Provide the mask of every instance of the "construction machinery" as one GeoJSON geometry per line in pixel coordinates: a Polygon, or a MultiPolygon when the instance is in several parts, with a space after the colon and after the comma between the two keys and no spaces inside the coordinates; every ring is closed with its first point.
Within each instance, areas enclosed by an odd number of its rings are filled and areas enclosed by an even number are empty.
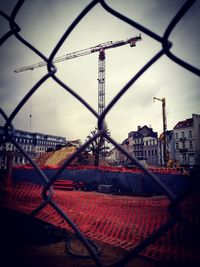
{"type": "MultiPolygon", "coordinates": [[[[141,40],[141,35],[140,35],[128,39],[126,40],[114,41],[105,42],[89,48],[80,50],[78,51],[69,53],[62,56],[56,57],[52,62],[53,64],[76,58],[94,53],[99,52],[98,65],[98,114],[100,115],[104,109],[105,107],[105,50],[122,46],[128,44],[132,47],[136,46],[136,42],[140,40],[141,40]]],[[[47,65],[47,61],[42,61],[37,63],[18,68],[13,71],[16,73],[18,73],[29,70],[33,70],[37,68],[42,67],[47,65]]]]}
{"type": "Polygon", "coordinates": [[[167,127],[166,110],[166,100],[165,98],[161,98],[153,97],[154,102],[156,100],[163,102],[162,103],[162,109],[163,125],[163,131],[162,138],[161,138],[163,142],[163,154],[164,166],[168,165],[167,164],[168,159],[167,146],[167,140],[166,135],[167,127]]]}

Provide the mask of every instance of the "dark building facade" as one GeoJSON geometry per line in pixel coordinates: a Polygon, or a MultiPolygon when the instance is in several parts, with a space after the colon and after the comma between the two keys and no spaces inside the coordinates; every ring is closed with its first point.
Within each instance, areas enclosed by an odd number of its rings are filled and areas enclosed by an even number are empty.
{"type": "Polygon", "coordinates": [[[138,130],[129,132],[128,137],[124,143],[126,144],[126,150],[140,161],[145,164],[152,165],[158,165],[158,139],[157,132],[154,132],[152,128],[145,125],[145,126],[142,127],[138,126],[138,130]]]}

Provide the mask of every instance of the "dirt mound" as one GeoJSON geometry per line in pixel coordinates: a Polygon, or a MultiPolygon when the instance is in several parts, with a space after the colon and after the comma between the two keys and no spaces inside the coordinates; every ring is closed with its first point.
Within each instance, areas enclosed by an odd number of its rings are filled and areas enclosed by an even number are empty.
{"type": "MultiPolygon", "coordinates": [[[[73,146],[69,147],[64,147],[58,150],[54,151],[46,152],[41,155],[36,161],[38,165],[43,166],[58,165],[62,165],[62,163],[74,153],[77,149],[77,147],[73,146]]],[[[82,152],[78,156],[71,164],[72,165],[78,166],[83,165],[94,165],[94,156],[90,154],[82,152]]],[[[105,160],[101,159],[99,161],[99,166],[109,166],[109,165],[105,160]]]]}
{"type": "Polygon", "coordinates": [[[64,160],[66,159],[76,151],[76,147],[66,147],[59,149],[59,150],[47,152],[44,153],[36,160],[37,164],[44,166],[51,165],[61,165],[64,160]]]}

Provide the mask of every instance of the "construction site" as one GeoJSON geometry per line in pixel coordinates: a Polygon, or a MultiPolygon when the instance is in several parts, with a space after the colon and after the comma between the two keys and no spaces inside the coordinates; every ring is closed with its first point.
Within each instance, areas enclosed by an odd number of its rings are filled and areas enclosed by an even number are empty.
{"type": "MultiPolygon", "coordinates": [[[[3,173],[0,185],[1,194],[0,199],[1,212],[2,216],[1,223],[1,249],[6,266],[12,266],[13,262],[17,266],[73,266],[116,266],[157,267],[161,266],[172,267],[199,266],[200,262],[199,243],[200,231],[199,233],[200,218],[197,204],[200,200],[196,177],[182,172],[179,168],[165,167],[145,167],[111,139],[107,129],[103,125],[102,115],[105,111],[105,50],[127,44],[134,45],[142,36],[138,36],[125,41],[106,43],[55,59],[54,63],[95,52],[99,52],[98,83],[98,106],[99,128],[84,144],[79,146],[68,145],[54,151],[46,152],[34,160],[10,137],[11,142],[28,158],[30,164],[18,166],[12,166],[12,161],[8,162],[7,171],[3,173]],[[105,140],[111,142],[134,163],[134,167],[113,167],[99,153],[105,149],[105,140]],[[96,145],[92,153],[84,151],[94,140],[96,145]]],[[[163,103],[164,159],[166,159],[165,134],[166,130],[165,99],[154,98],[163,103]]],[[[46,61],[15,70],[16,73],[44,66],[46,61]]]]}
{"type": "MultiPolygon", "coordinates": [[[[0,240],[1,266],[40,267],[158,267],[200,267],[200,215],[199,210],[200,196],[199,167],[197,163],[191,171],[181,168],[175,159],[169,157],[167,139],[166,97],[156,97],[158,84],[151,85],[152,75],[147,80],[147,94],[139,93],[138,101],[128,96],[124,106],[125,117],[118,117],[121,111],[117,110],[116,122],[119,133],[123,127],[122,120],[128,120],[129,116],[141,117],[141,109],[148,107],[147,98],[162,102],[162,116],[160,110],[157,117],[162,128],[160,138],[152,130],[151,126],[138,127],[141,131],[145,129],[152,131],[154,136],[146,136],[145,142],[151,144],[152,138],[156,139],[156,146],[160,141],[160,164],[146,164],[142,159],[141,143],[131,143],[127,138],[122,146],[110,132],[110,126],[106,123],[108,115],[135,82],[164,55],[171,62],[194,75],[200,75],[199,69],[183,60],[171,52],[172,43],[169,39],[172,31],[195,1],[186,1],[173,15],[165,26],[162,36],[111,8],[105,1],[92,1],[79,10],[77,15],[61,35],[49,50],[48,57],[35,46],[39,43],[27,39],[20,33],[23,28],[16,19],[25,1],[19,0],[9,15],[0,10],[0,15],[8,24],[9,28],[0,39],[0,44],[7,44],[11,37],[40,59],[34,63],[22,64],[11,70],[16,78],[11,82],[19,89],[25,85],[29,87],[20,96],[16,93],[17,102],[12,107],[9,100],[9,110],[0,108],[0,114],[4,123],[1,127],[0,145],[3,155],[6,155],[5,168],[0,169],[0,240]],[[144,42],[141,34],[117,41],[100,42],[93,46],[88,45],[83,49],[78,49],[60,56],[56,56],[64,43],[73,48],[73,44],[83,44],[86,38],[86,30],[80,30],[80,41],[65,43],[80,21],[97,6],[108,15],[131,27],[131,31],[122,27],[123,31],[132,32],[132,28],[139,30],[147,38],[157,42],[160,46],[159,50],[152,50],[152,56],[142,61],[137,71],[132,63],[136,61],[136,47],[144,42]],[[81,92],[71,82],[72,78],[80,80],[78,84],[81,88],[83,74],[76,71],[63,77],[56,75],[59,63],[88,56],[93,54],[98,55],[97,76],[97,108],[90,104],[90,85],[92,73],[88,70],[89,75],[83,88],[89,98],[84,98],[81,92]],[[128,68],[121,69],[121,61],[117,74],[113,70],[113,76],[125,74],[126,79],[118,90],[115,81],[116,91],[112,93],[107,105],[105,100],[106,76],[105,65],[107,58],[107,52],[127,46],[133,53],[129,59],[130,76],[126,76],[128,68]],[[81,129],[93,129],[83,143],[66,141],[65,137],[32,132],[33,118],[41,127],[71,133],[81,134],[81,129]],[[107,150],[107,143],[123,155],[127,164],[111,164],[107,157],[111,152],[107,150]],[[37,120],[33,115],[31,101],[44,85],[40,98],[45,90],[45,102],[41,102],[34,111],[38,115],[37,120]],[[44,75],[40,73],[35,80],[23,78],[23,74],[37,69],[47,71],[44,75]],[[15,125],[16,120],[21,126],[23,116],[28,117],[30,131],[16,130],[15,125]],[[83,116],[76,125],[76,119],[79,115],[80,106],[93,117],[94,126],[83,116]],[[66,93],[69,101],[63,102],[60,95],[58,106],[53,106],[60,89],[66,93]],[[70,106],[72,99],[79,104],[73,110],[70,106]],[[45,119],[40,116],[43,106],[47,108],[44,113],[45,119]],[[137,157],[129,148],[137,147],[137,157]],[[49,94],[54,86],[56,91],[49,98],[49,94]],[[20,155],[21,165],[16,158],[16,154],[20,155]],[[140,110],[134,109],[140,101],[140,110]],[[20,74],[23,81],[20,86],[20,74]],[[53,82],[48,84],[47,80],[53,82]]],[[[46,33],[48,38],[42,43],[49,43],[51,38],[50,22],[56,23],[56,33],[58,33],[59,24],[49,10],[46,33]]],[[[186,157],[186,139],[183,133],[180,139],[177,132],[178,139],[185,145],[180,148],[176,142],[176,149],[186,157]]],[[[98,26],[92,24],[92,30],[88,37],[93,40],[93,35],[99,38],[98,26]]],[[[151,148],[145,150],[146,154],[158,157],[158,153],[151,148]]],[[[37,14],[42,8],[26,13],[25,17],[30,18],[33,13],[37,14]]],[[[109,33],[116,32],[118,37],[118,23],[112,29],[109,33]]],[[[28,31],[28,36],[36,34],[31,26],[28,31]]],[[[72,5],[67,4],[66,12],[70,12],[72,5]]],[[[146,44],[143,53],[152,48],[146,44]]],[[[169,67],[165,67],[161,72],[163,76],[169,67]]],[[[100,20],[102,24],[107,18],[103,16],[100,20]]],[[[154,80],[160,75],[157,69],[154,80]]],[[[192,138],[189,147],[194,149],[192,138]]],[[[86,63],[79,70],[87,69],[86,63]]],[[[20,56],[16,62],[24,62],[20,56]]],[[[161,79],[164,88],[167,81],[161,79]]],[[[137,140],[143,142],[139,133],[137,140]]],[[[108,23],[104,27],[103,32],[107,30],[108,23]]],[[[190,156],[194,158],[194,153],[190,151],[190,156]]],[[[45,20],[41,19],[40,28],[45,20]]],[[[170,88],[173,80],[170,76],[170,88]]],[[[138,89],[145,89],[140,84],[138,89]]],[[[158,10],[153,15],[154,20],[158,10]]],[[[35,17],[33,23],[38,23],[35,17]]],[[[44,33],[39,33],[37,39],[44,33]]],[[[149,12],[144,13],[143,19],[149,12]]],[[[44,11],[52,8],[48,6],[44,11]]],[[[72,136],[76,140],[80,137],[72,136]]],[[[119,56],[124,56],[123,51],[119,56]]],[[[190,130],[191,139],[193,134],[190,130]]]]}
{"type": "MultiPolygon", "coordinates": [[[[137,161],[129,156],[135,167],[113,167],[102,157],[100,152],[105,150],[105,143],[110,137],[106,128],[101,131],[101,124],[97,130],[83,146],[68,145],[57,150],[44,153],[29,164],[20,166],[12,166],[12,162],[8,163],[7,171],[2,177],[0,186],[1,192],[0,202],[2,218],[1,223],[2,249],[5,266],[10,266],[14,263],[18,266],[95,266],[134,266],[138,267],[157,266],[176,267],[195,266],[200,265],[199,242],[200,234],[199,230],[200,220],[197,203],[200,199],[199,191],[194,190],[196,177],[192,177],[187,173],[183,173],[179,168],[165,167],[150,167],[146,168],[137,161]],[[92,153],[86,152],[85,149],[94,140],[96,145],[92,153]]],[[[132,47],[140,40],[142,36],[137,36],[126,41],[108,42],[54,59],[53,63],[59,62],[99,51],[98,82],[98,117],[105,113],[105,50],[128,44],[132,47]]],[[[163,110],[163,137],[165,166],[167,162],[166,139],[166,131],[165,98],[161,99],[154,97],[154,99],[161,101],[163,110]]],[[[17,73],[29,70],[47,65],[46,61],[14,70],[17,73]]],[[[30,125],[32,117],[30,113],[30,125]]]]}
{"type": "MultiPolygon", "coordinates": [[[[198,240],[200,219],[198,211],[199,193],[195,191],[184,200],[179,208],[179,212],[195,231],[191,232],[179,221],[173,223],[167,211],[170,202],[162,193],[139,168],[131,169],[110,166],[101,162],[100,166],[93,166],[94,157],[83,154],[73,160],[69,166],[64,169],[53,184],[50,191],[52,200],[70,219],[70,223],[63,220],[59,213],[49,204],[39,211],[36,211],[42,202],[42,193],[44,182],[31,165],[14,167],[7,174],[1,182],[1,196],[0,201],[2,218],[1,222],[3,253],[8,263],[14,261],[21,266],[47,266],[51,265],[58,266],[95,266],[90,254],[84,246],[80,237],[75,233],[76,226],[90,242],[90,246],[106,266],[112,266],[113,262],[120,262],[124,258],[142,242],[164,225],[168,224],[173,226],[157,240],[150,245],[144,250],[138,252],[134,258],[126,266],[153,266],[197,266],[200,261],[198,240]],[[12,257],[8,262],[7,253],[11,253],[12,257]]],[[[46,177],[51,180],[63,164],[78,150],[72,146],[45,153],[38,158],[36,162],[46,177]]],[[[190,176],[174,169],[166,168],[153,168],[148,171],[154,174],[176,195],[184,194],[189,188],[193,190],[190,176]]]]}

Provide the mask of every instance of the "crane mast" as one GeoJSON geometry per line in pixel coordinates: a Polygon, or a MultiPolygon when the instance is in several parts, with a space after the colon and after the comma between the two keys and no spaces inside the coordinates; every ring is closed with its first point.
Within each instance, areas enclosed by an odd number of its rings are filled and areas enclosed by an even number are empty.
{"type": "Polygon", "coordinates": [[[101,49],[99,52],[98,70],[98,114],[101,114],[103,111],[105,107],[105,54],[104,49],[101,49]]]}
{"type": "MultiPolygon", "coordinates": [[[[122,46],[128,44],[130,44],[131,47],[136,46],[136,42],[141,40],[141,35],[140,35],[133,37],[126,40],[115,41],[115,42],[111,41],[99,44],[95,46],[66,54],[62,56],[56,57],[52,62],[53,64],[76,58],[94,53],[99,52],[98,65],[98,114],[102,113],[105,107],[105,50],[122,46]]],[[[13,71],[16,73],[18,73],[42,67],[47,66],[47,62],[46,61],[42,61],[37,63],[21,67],[18,68],[13,71]]]]}
{"type": "Polygon", "coordinates": [[[166,111],[166,99],[164,98],[160,98],[154,97],[153,100],[157,100],[162,102],[162,109],[163,125],[163,139],[164,143],[163,148],[163,154],[164,164],[166,167],[167,163],[167,157],[168,159],[167,152],[167,140],[166,136],[167,126],[166,111]]]}

